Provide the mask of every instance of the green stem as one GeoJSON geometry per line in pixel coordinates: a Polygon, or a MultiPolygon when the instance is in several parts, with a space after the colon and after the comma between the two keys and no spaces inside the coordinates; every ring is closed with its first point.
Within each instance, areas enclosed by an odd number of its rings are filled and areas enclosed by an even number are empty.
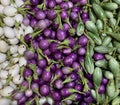
{"type": "Polygon", "coordinates": [[[38,89],[34,89],[36,90],[32,90],[39,95],[41,97],[42,97],[41,94],[40,94],[38,89]]]}
{"type": "Polygon", "coordinates": [[[53,82],[58,79],[58,76],[56,74],[50,83],[50,86],[52,86],[53,82]]]}
{"type": "Polygon", "coordinates": [[[78,76],[79,75],[81,79],[83,84],[84,84],[84,88],[83,91],[85,91],[85,92],[89,90],[88,81],[84,76],[82,71],[80,69],[78,72],[78,76]]]}
{"type": "Polygon", "coordinates": [[[72,29],[72,26],[69,20],[69,18],[68,17],[65,21],[72,29]]]}
{"type": "Polygon", "coordinates": [[[46,10],[46,0],[44,0],[43,5],[43,10],[46,10]]]}
{"type": "Polygon", "coordinates": [[[59,44],[61,45],[69,45],[70,41],[68,39],[64,40],[64,41],[59,44]]]}
{"type": "Polygon", "coordinates": [[[48,71],[50,71],[51,66],[55,63],[52,62],[46,69],[48,71]]]}
{"type": "Polygon", "coordinates": [[[25,6],[26,5],[30,5],[30,0],[26,0],[22,6],[21,7],[25,6]]]}
{"type": "Polygon", "coordinates": [[[26,67],[22,66],[20,69],[20,75],[23,76],[24,68],[26,67]]]}
{"type": "Polygon", "coordinates": [[[80,69],[78,72],[78,76],[79,75],[81,79],[83,84],[85,84],[85,76],[84,78],[83,73],[80,69]]]}
{"type": "Polygon", "coordinates": [[[68,83],[72,81],[71,78],[67,77],[69,78],[67,78],[61,83],[63,84],[68,83]]]}
{"type": "Polygon", "coordinates": [[[36,68],[38,67],[34,64],[29,64],[29,68],[32,70],[33,70],[34,73],[36,73],[36,68]]]}
{"type": "Polygon", "coordinates": [[[26,13],[29,9],[30,8],[24,8],[18,7],[17,9],[18,13],[22,13],[20,14],[25,15],[26,13]]]}
{"type": "Polygon", "coordinates": [[[36,105],[39,105],[39,98],[37,96],[35,99],[36,105]]]}
{"type": "Polygon", "coordinates": [[[72,51],[76,51],[77,49],[81,47],[80,45],[76,45],[72,50],[72,51]]]}
{"type": "Polygon", "coordinates": [[[16,2],[14,0],[10,0],[10,3],[13,4],[16,2]]]}
{"type": "Polygon", "coordinates": [[[29,88],[30,90],[31,87],[32,77],[27,77],[29,78],[26,78],[28,82],[29,88]]]}
{"type": "Polygon", "coordinates": [[[97,105],[99,105],[99,99],[98,88],[96,88],[96,92],[97,100],[97,105]]]}
{"type": "Polygon", "coordinates": [[[20,23],[21,22],[17,22],[15,19],[15,28],[19,29],[20,23]]]}
{"type": "Polygon", "coordinates": [[[72,93],[74,93],[85,94],[84,92],[81,92],[77,90],[71,88],[71,89],[68,90],[72,93]]]}
{"type": "Polygon", "coordinates": [[[0,18],[1,20],[6,17],[4,14],[0,14],[0,18]]]}
{"type": "Polygon", "coordinates": [[[3,27],[6,25],[3,23],[1,19],[0,20],[0,26],[3,27]]]}
{"type": "Polygon", "coordinates": [[[34,16],[36,14],[34,12],[26,11],[28,13],[34,16]]]}
{"type": "Polygon", "coordinates": [[[43,53],[41,49],[37,49],[38,56],[40,54],[41,55],[46,58],[46,59],[49,65],[51,63],[50,59],[45,55],[43,53]]]}
{"type": "Polygon", "coordinates": [[[43,31],[44,30],[40,30],[38,31],[33,33],[30,35],[34,38],[35,37],[43,31]]]}
{"type": "Polygon", "coordinates": [[[73,95],[75,94],[71,95],[68,97],[62,100],[62,102],[68,100],[73,100],[74,102],[75,98],[75,95],[73,95]]]}
{"type": "Polygon", "coordinates": [[[35,53],[35,51],[33,47],[32,42],[31,43],[31,47],[27,50],[32,52],[35,53]]]}
{"type": "Polygon", "coordinates": [[[79,22],[80,23],[84,24],[83,23],[83,22],[81,18],[80,14],[80,12],[78,16],[79,22]]]}
{"type": "Polygon", "coordinates": [[[9,49],[7,52],[7,60],[10,60],[11,56],[11,53],[9,49]]]}
{"type": "Polygon", "coordinates": [[[87,73],[88,73],[86,69],[85,70],[84,62],[80,62],[80,63],[83,68],[86,74],[87,73]]]}
{"type": "Polygon", "coordinates": [[[48,42],[52,42],[61,43],[60,41],[52,39],[49,39],[48,42]]]}
{"type": "Polygon", "coordinates": [[[22,42],[26,47],[27,49],[28,47],[29,46],[25,43],[24,39],[24,36],[22,35],[20,35],[20,42],[22,42]]]}
{"type": "Polygon", "coordinates": [[[33,99],[25,103],[25,105],[31,105],[31,104],[35,99],[34,97],[33,99]]]}
{"type": "Polygon", "coordinates": [[[60,14],[58,14],[59,25],[59,29],[63,29],[63,27],[60,14]]]}
{"type": "Polygon", "coordinates": [[[88,84],[87,79],[84,81],[85,83],[83,91],[85,92],[91,89],[89,88],[88,84]]]}
{"type": "Polygon", "coordinates": [[[62,105],[68,105],[66,103],[62,101],[62,105]]]}
{"type": "Polygon", "coordinates": [[[38,48],[37,50],[38,56],[39,54],[42,55],[44,58],[44,54],[43,54],[41,49],[38,48]]]}
{"type": "Polygon", "coordinates": [[[37,5],[37,8],[42,9],[44,4],[42,3],[43,4],[37,5]]]}
{"type": "Polygon", "coordinates": [[[76,31],[74,28],[70,28],[69,31],[70,35],[73,36],[75,35],[76,31]]]}
{"type": "Polygon", "coordinates": [[[60,45],[62,46],[58,46],[58,49],[68,48],[70,47],[66,46],[60,45]]]}

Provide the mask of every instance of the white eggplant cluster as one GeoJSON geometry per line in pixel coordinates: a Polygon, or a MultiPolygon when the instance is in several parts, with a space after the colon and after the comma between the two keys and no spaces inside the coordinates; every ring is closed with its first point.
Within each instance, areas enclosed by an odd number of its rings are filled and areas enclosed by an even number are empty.
{"type": "Polygon", "coordinates": [[[24,57],[24,53],[26,50],[26,46],[20,42],[20,39],[22,35],[24,36],[25,34],[32,33],[33,31],[33,29],[29,26],[24,26],[22,23],[23,19],[23,15],[19,13],[18,8],[19,8],[24,4],[23,0],[13,0],[15,3],[11,2],[12,0],[0,0],[0,37],[0,105],[17,105],[17,102],[4,97],[8,97],[11,96],[12,92],[17,88],[17,85],[21,84],[23,80],[23,78],[21,74],[20,75],[21,70],[27,63],[26,59],[24,57]]]}

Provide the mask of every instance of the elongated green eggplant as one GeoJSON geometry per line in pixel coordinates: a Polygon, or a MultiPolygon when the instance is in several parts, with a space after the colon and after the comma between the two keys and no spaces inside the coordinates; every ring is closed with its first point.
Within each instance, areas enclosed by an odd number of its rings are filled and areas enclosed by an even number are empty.
{"type": "Polygon", "coordinates": [[[97,25],[98,30],[102,30],[103,28],[103,23],[99,18],[96,22],[96,27],[97,25]]]}
{"type": "Polygon", "coordinates": [[[89,55],[92,57],[94,54],[94,45],[90,44],[88,47],[89,51],[89,55]]]}
{"type": "Polygon", "coordinates": [[[78,25],[77,26],[77,31],[76,29],[77,33],[76,31],[77,35],[77,36],[81,36],[84,32],[85,27],[84,26],[84,25],[80,16],[79,17],[79,21],[80,21],[78,25]]]}
{"type": "Polygon", "coordinates": [[[94,33],[98,33],[98,31],[96,25],[91,21],[87,21],[85,24],[86,27],[90,32],[94,33]]]}
{"type": "Polygon", "coordinates": [[[95,62],[95,64],[98,68],[99,67],[106,69],[108,68],[107,65],[108,67],[108,62],[105,60],[99,60],[95,62]]]}
{"type": "Polygon", "coordinates": [[[105,71],[104,74],[104,76],[108,79],[113,79],[114,78],[113,74],[109,71],[105,71]]]}
{"type": "Polygon", "coordinates": [[[94,70],[94,63],[91,55],[89,50],[91,49],[89,49],[90,43],[88,43],[87,48],[87,52],[86,52],[84,64],[87,72],[90,74],[93,74],[94,70]]]}
{"type": "Polygon", "coordinates": [[[76,31],[77,35],[77,36],[81,36],[84,32],[84,24],[81,22],[80,22],[77,27],[77,33],[76,31]]]}
{"type": "Polygon", "coordinates": [[[93,49],[97,52],[102,53],[108,53],[112,52],[115,48],[103,46],[97,46],[93,49]]]}
{"type": "Polygon", "coordinates": [[[106,16],[104,11],[100,5],[95,3],[93,5],[93,9],[98,18],[104,20],[106,19],[106,16]]]}
{"type": "Polygon", "coordinates": [[[102,43],[102,41],[98,34],[94,34],[90,32],[88,32],[88,34],[94,41],[97,45],[101,45],[102,43]]]}
{"type": "Polygon", "coordinates": [[[96,99],[97,98],[96,93],[97,92],[93,89],[91,89],[91,94],[94,99],[96,99]]]}
{"type": "Polygon", "coordinates": [[[91,9],[89,9],[89,17],[92,22],[96,23],[96,19],[97,20],[95,15],[91,9]]]}
{"type": "Polygon", "coordinates": [[[106,88],[107,94],[109,97],[114,97],[115,93],[115,85],[114,80],[110,80],[108,83],[106,88]]]}
{"type": "Polygon", "coordinates": [[[109,18],[113,18],[113,13],[109,11],[105,11],[106,17],[109,18]]]}
{"type": "Polygon", "coordinates": [[[87,71],[89,74],[93,74],[94,70],[94,63],[92,57],[88,54],[87,53],[85,57],[85,61],[84,64],[85,62],[85,67],[87,71]]]}
{"type": "Polygon", "coordinates": [[[103,3],[102,6],[104,9],[111,11],[112,10],[116,10],[118,8],[118,4],[111,2],[107,3],[103,3]]]}
{"type": "Polygon", "coordinates": [[[100,86],[102,79],[102,70],[100,68],[96,67],[93,74],[93,79],[94,85],[98,88],[100,86]]]}
{"type": "Polygon", "coordinates": [[[110,17],[109,22],[112,27],[116,25],[116,19],[115,18],[111,18],[110,17]]]}
{"type": "Polygon", "coordinates": [[[106,36],[103,41],[102,45],[105,46],[107,46],[111,41],[112,40],[110,36],[106,36]]]}
{"type": "Polygon", "coordinates": [[[120,67],[118,61],[114,58],[112,57],[109,61],[109,66],[110,70],[114,75],[115,77],[119,75],[120,75],[120,67]]]}

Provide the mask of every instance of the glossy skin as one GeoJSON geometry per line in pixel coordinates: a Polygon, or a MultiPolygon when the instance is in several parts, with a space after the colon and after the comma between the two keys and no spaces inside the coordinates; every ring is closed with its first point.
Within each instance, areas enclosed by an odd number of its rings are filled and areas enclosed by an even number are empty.
{"type": "Polygon", "coordinates": [[[50,91],[50,87],[47,85],[43,85],[40,87],[40,91],[41,95],[46,96],[48,95],[50,91]]]}
{"type": "Polygon", "coordinates": [[[52,96],[55,101],[60,101],[62,98],[59,92],[55,91],[53,93],[52,91],[52,96]]]}
{"type": "Polygon", "coordinates": [[[67,34],[66,36],[66,31],[65,30],[61,30],[61,29],[57,31],[57,39],[60,41],[62,41],[66,38],[67,34]]]}
{"type": "Polygon", "coordinates": [[[49,46],[49,42],[46,40],[41,40],[39,44],[39,47],[44,50],[48,48],[49,46]]]}
{"type": "Polygon", "coordinates": [[[47,70],[44,70],[42,74],[42,79],[47,82],[51,80],[52,76],[51,71],[47,70]]]}

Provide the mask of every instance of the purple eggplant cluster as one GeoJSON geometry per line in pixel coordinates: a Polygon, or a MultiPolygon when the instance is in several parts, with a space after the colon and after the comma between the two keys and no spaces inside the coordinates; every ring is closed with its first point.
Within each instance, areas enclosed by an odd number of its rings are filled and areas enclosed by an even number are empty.
{"type": "MultiPolygon", "coordinates": [[[[27,65],[23,71],[24,81],[21,85],[18,90],[15,91],[14,97],[17,101],[19,105],[39,105],[39,99],[42,97],[51,97],[54,101],[54,105],[89,105],[89,103],[97,103],[92,96],[90,89],[94,88],[93,79],[91,74],[86,73],[84,66],[81,64],[83,64],[86,53],[88,41],[89,41],[87,37],[83,34],[80,36],[77,35],[76,28],[77,28],[81,18],[83,25],[88,19],[89,21],[89,16],[86,9],[87,0],[42,0],[29,0],[31,1],[27,4],[28,1],[24,1],[27,5],[25,6],[30,12],[26,14],[26,16],[23,21],[25,26],[31,26],[34,30],[34,33],[25,35],[24,40],[26,44],[27,50],[24,55],[27,60],[27,65]]],[[[105,93],[105,87],[108,81],[106,78],[103,78],[101,85],[99,88],[99,94],[105,93]]],[[[94,53],[93,57],[96,61],[104,59],[104,55],[98,53],[94,53]]],[[[44,105],[52,105],[46,102],[44,105]]]]}

